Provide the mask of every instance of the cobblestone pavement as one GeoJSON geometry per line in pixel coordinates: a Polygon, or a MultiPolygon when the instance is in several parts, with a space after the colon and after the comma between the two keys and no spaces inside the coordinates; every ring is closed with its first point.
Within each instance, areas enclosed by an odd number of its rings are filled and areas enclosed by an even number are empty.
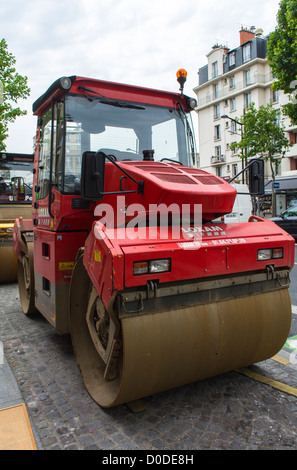
{"type": "MultiPolygon", "coordinates": [[[[279,449],[293,450],[297,449],[296,397],[234,372],[142,399],[146,409],[140,413],[134,413],[125,405],[105,410],[94,403],[84,388],[73,353],[70,337],[57,335],[52,327],[38,314],[28,318],[21,312],[17,284],[0,285],[0,339],[3,343],[5,354],[23,396],[31,420],[45,450],[63,449],[146,450],[241,450],[270,450],[279,449]]],[[[253,371],[297,388],[297,368],[291,364],[285,365],[269,360],[252,367],[253,371]]]]}

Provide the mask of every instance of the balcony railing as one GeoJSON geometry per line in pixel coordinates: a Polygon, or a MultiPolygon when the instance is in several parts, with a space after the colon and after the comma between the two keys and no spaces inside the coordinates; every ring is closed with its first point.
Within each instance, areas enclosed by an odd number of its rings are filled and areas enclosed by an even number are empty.
{"type": "MultiPolygon", "coordinates": [[[[226,85],[218,90],[216,94],[212,93],[208,93],[200,98],[198,93],[198,108],[206,105],[214,101],[218,100],[227,99],[230,97],[238,94],[249,89],[250,87],[261,86],[270,86],[273,81],[272,77],[270,73],[264,74],[256,73],[250,77],[249,84],[244,81],[236,81],[235,86],[231,88],[226,85]]],[[[211,88],[213,85],[211,82],[209,85],[211,88]]]]}
{"type": "Polygon", "coordinates": [[[215,156],[212,156],[211,159],[211,164],[214,165],[221,165],[225,163],[226,163],[226,159],[224,155],[219,155],[215,156]]]}

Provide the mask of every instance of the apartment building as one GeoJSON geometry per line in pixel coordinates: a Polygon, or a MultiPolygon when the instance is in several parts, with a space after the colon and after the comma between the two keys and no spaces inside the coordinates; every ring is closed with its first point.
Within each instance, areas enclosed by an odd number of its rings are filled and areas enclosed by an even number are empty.
{"type": "MultiPolygon", "coordinates": [[[[228,180],[234,177],[242,168],[241,151],[234,151],[230,149],[231,143],[240,141],[243,130],[241,119],[249,105],[254,102],[257,108],[272,102],[279,110],[288,98],[281,92],[276,92],[271,89],[273,81],[270,68],[266,57],[267,47],[267,37],[263,37],[263,30],[253,28],[241,28],[239,33],[240,45],[232,50],[222,45],[216,44],[207,55],[207,64],[199,69],[199,85],[193,89],[197,96],[198,131],[200,162],[200,168],[222,177],[228,180]]],[[[297,127],[290,126],[289,120],[284,118],[280,110],[279,116],[280,122],[284,123],[288,138],[294,144],[284,159],[280,160],[278,168],[278,174],[286,175],[297,174],[297,127]]],[[[265,172],[266,182],[271,176],[269,165],[266,164],[265,172]]]]}

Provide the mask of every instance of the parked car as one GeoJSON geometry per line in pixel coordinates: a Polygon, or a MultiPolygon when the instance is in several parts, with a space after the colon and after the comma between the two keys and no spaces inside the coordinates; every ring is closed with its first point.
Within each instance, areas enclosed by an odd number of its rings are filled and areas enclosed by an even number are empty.
{"type": "Polygon", "coordinates": [[[297,240],[297,206],[292,206],[278,216],[270,219],[283,229],[286,231],[297,240]]]}

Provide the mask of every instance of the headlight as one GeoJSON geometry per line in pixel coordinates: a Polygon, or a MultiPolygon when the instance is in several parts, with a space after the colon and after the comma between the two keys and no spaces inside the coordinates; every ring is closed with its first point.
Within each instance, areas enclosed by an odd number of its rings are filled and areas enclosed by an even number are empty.
{"type": "Polygon", "coordinates": [[[270,249],[260,249],[262,250],[258,250],[257,258],[259,260],[257,261],[268,260],[272,258],[272,250],[270,249]]]}
{"type": "Polygon", "coordinates": [[[164,272],[168,272],[170,269],[170,259],[159,259],[161,260],[156,260],[150,261],[149,266],[149,272],[153,274],[154,273],[164,272]]]}
{"type": "Polygon", "coordinates": [[[258,261],[262,261],[274,259],[279,259],[283,258],[283,248],[273,248],[271,249],[262,249],[258,250],[257,255],[257,259],[258,261]]]}
{"type": "Polygon", "coordinates": [[[68,77],[62,77],[60,80],[60,84],[62,88],[62,89],[69,90],[71,87],[71,79],[68,77]]]}
{"type": "Polygon", "coordinates": [[[190,108],[193,109],[195,109],[197,107],[197,103],[196,99],[192,98],[190,98],[188,103],[190,108]]]}
{"type": "Polygon", "coordinates": [[[133,264],[133,274],[135,275],[148,274],[154,274],[166,272],[169,272],[171,268],[171,260],[169,257],[168,259],[148,260],[149,261],[135,262],[133,264]]]}

